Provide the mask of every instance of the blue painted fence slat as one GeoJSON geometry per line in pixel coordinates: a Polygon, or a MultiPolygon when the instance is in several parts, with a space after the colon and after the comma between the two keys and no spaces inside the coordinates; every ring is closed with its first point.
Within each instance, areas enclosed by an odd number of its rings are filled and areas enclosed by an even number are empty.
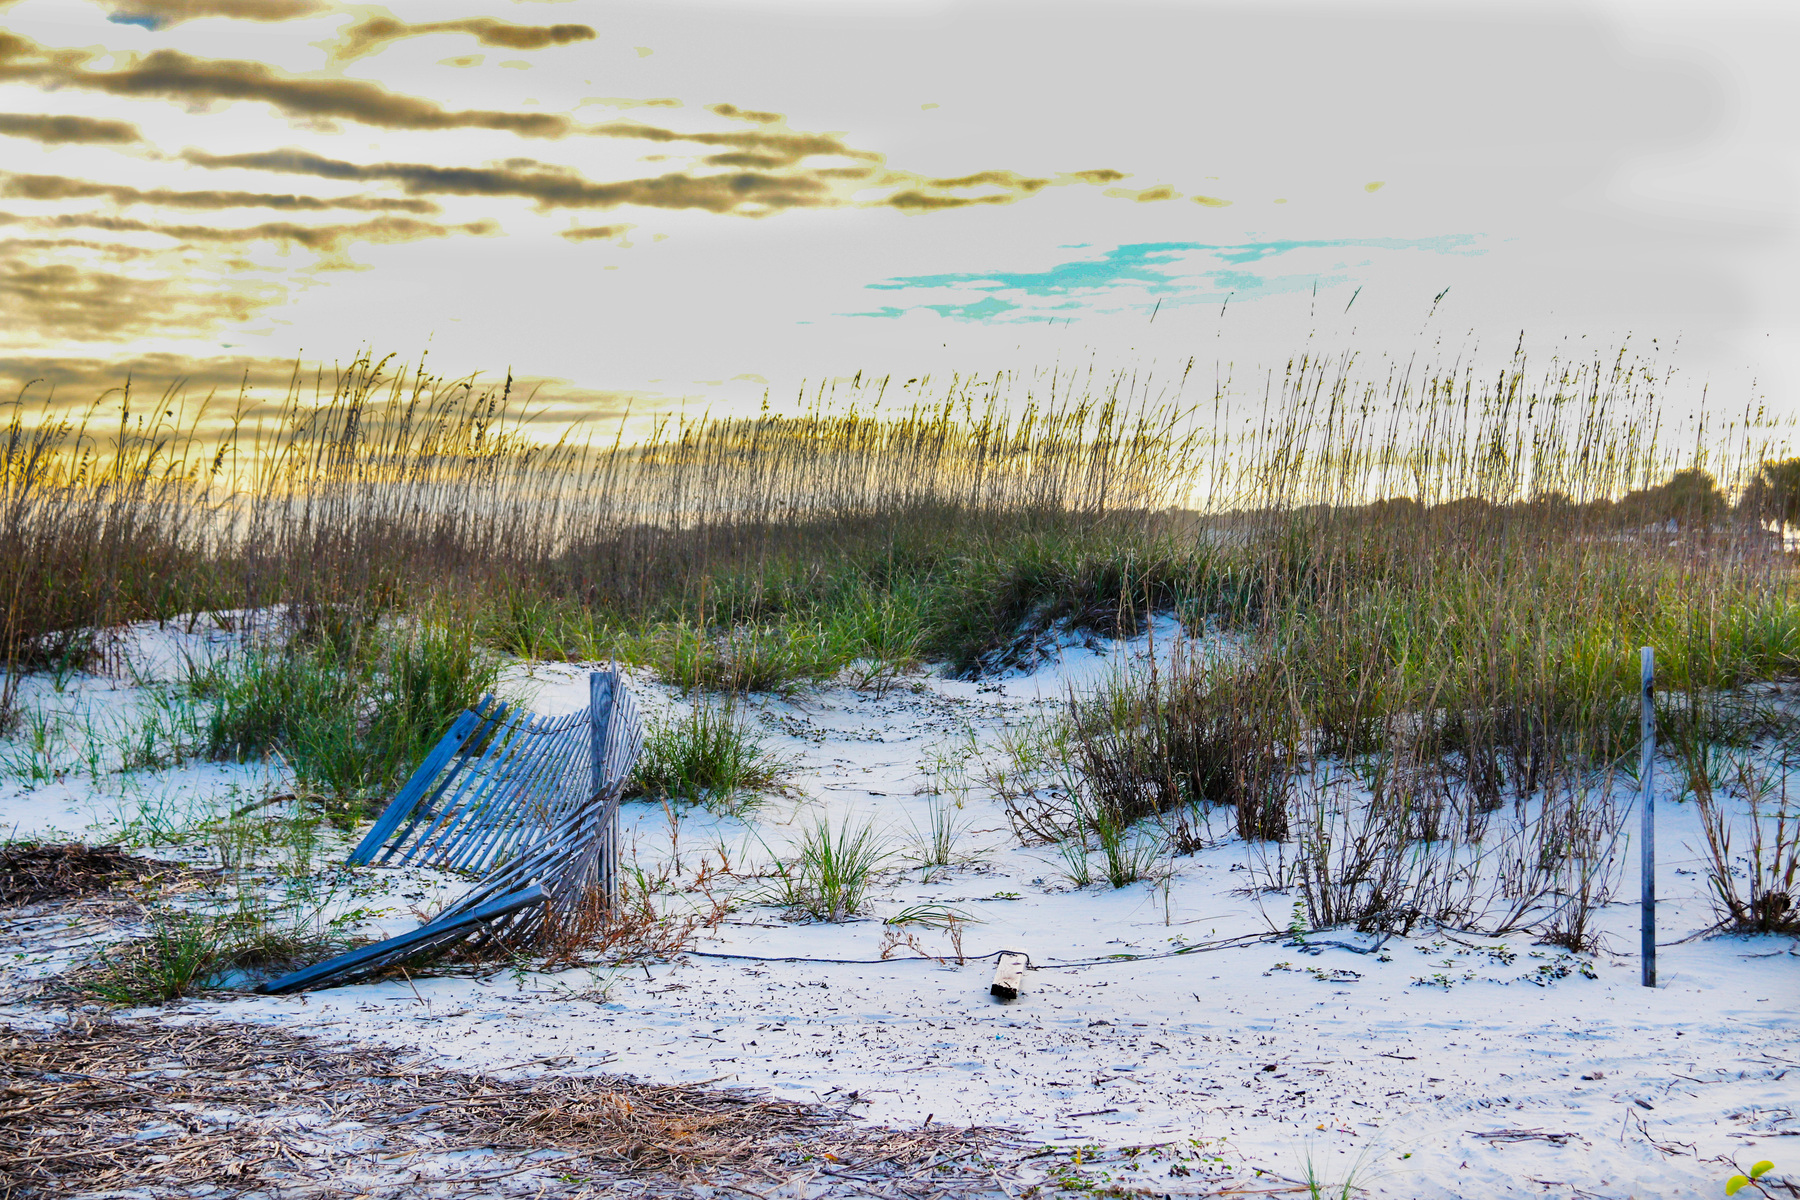
{"type": "Polygon", "coordinates": [[[445,736],[432,750],[348,858],[349,865],[366,865],[374,854],[393,834],[400,824],[424,798],[431,783],[461,747],[468,736],[483,720],[479,709],[491,699],[485,696],[476,710],[466,711],[458,716],[445,736]]]}
{"type": "Polygon", "coordinates": [[[283,994],[310,989],[328,983],[341,983],[428,949],[444,949],[488,923],[545,902],[548,895],[540,885],[532,884],[520,890],[464,912],[451,913],[413,931],[354,950],[263,984],[256,990],[266,994],[283,994]]]}

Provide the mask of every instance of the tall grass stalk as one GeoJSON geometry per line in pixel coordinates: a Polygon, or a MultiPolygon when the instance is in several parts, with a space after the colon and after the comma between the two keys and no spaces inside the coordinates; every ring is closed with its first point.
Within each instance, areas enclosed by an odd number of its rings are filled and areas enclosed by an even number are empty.
{"type": "Polygon", "coordinates": [[[969,860],[970,856],[962,847],[974,823],[964,814],[962,805],[941,795],[928,797],[926,821],[922,827],[915,822],[911,828],[907,856],[919,865],[928,876],[934,868],[946,868],[969,860]]]}

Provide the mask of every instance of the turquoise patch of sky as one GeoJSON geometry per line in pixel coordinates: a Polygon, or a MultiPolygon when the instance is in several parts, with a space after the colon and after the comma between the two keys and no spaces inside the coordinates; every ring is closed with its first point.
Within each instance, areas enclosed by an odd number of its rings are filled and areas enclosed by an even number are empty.
{"type": "Polygon", "coordinates": [[[1479,235],[1458,234],[1416,239],[1378,238],[1261,241],[1235,244],[1156,242],[1122,244],[1095,258],[1067,260],[1040,271],[984,271],[896,277],[864,286],[872,290],[940,293],[911,304],[885,305],[873,310],[838,314],[851,317],[899,318],[910,312],[928,311],[964,321],[1034,321],[1066,316],[1071,308],[1100,313],[1131,311],[1161,302],[1164,307],[1218,302],[1228,295],[1241,300],[1362,281],[1356,271],[1374,266],[1373,256],[1355,264],[1339,261],[1308,270],[1258,272],[1244,267],[1267,262],[1277,265],[1282,256],[1309,250],[1363,249],[1379,252],[1419,252],[1463,256],[1482,254],[1479,235]]]}

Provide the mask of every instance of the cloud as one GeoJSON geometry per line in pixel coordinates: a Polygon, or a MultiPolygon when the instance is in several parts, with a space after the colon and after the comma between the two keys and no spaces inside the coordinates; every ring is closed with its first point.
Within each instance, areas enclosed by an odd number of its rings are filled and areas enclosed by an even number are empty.
{"type": "Polygon", "coordinates": [[[1091,312],[1126,311],[1164,300],[1166,306],[1218,300],[1228,294],[1251,298],[1340,283],[1351,278],[1352,265],[1339,261],[1317,270],[1298,265],[1283,274],[1243,269],[1305,251],[1358,249],[1380,253],[1417,252],[1467,256],[1484,252],[1473,235],[1448,235],[1440,237],[1411,239],[1387,238],[1264,241],[1235,244],[1170,242],[1123,244],[1092,258],[1064,261],[1038,271],[965,272],[899,277],[867,285],[870,290],[938,293],[929,300],[840,315],[894,319],[913,311],[928,311],[959,320],[1032,321],[1067,315],[1071,308],[1091,312]]]}
{"type": "Polygon", "coordinates": [[[119,262],[126,262],[152,255],[155,251],[136,246],[74,238],[7,238],[0,241],[0,258],[38,251],[55,250],[59,251],[82,250],[119,262]]]}
{"type": "Polygon", "coordinates": [[[168,332],[189,334],[215,327],[223,322],[248,320],[258,309],[281,298],[279,288],[239,278],[226,287],[206,287],[183,277],[148,277],[107,269],[96,269],[59,258],[51,260],[10,256],[0,261],[0,327],[12,335],[115,341],[168,332]]]}
{"type": "Polygon", "coordinates": [[[1144,189],[1109,188],[1103,193],[1110,197],[1128,199],[1138,203],[1156,202],[1176,199],[1181,195],[1168,185],[1160,185],[1144,189]]]}
{"type": "Polygon", "coordinates": [[[261,241],[293,243],[322,253],[335,254],[352,242],[395,243],[457,235],[490,236],[500,231],[493,221],[477,221],[464,224],[443,224],[404,217],[381,217],[354,224],[312,225],[293,222],[266,222],[249,226],[179,225],[95,214],[65,214],[32,219],[31,223],[44,229],[91,228],[117,233],[138,233],[165,236],[186,244],[237,244],[261,241]]]}
{"type": "MultiPolygon", "coordinates": [[[[832,156],[878,163],[882,156],[851,147],[836,135],[803,132],[770,125],[751,130],[682,132],[626,120],[582,126],[562,114],[450,109],[424,98],[393,92],[375,83],[356,79],[298,77],[252,61],[196,58],[172,49],[158,50],[111,71],[86,70],[93,53],[79,50],[51,50],[0,30],[0,80],[79,88],[119,96],[160,98],[189,104],[245,100],[264,102],[292,116],[316,120],[343,119],[377,127],[414,130],[491,129],[526,137],[560,138],[574,134],[663,144],[687,143],[764,156],[770,166],[792,166],[809,157],[832,156]]],[[[745,119],[779,118],[777,114],[757,113],[745,119]]]]}
{"type": "Polygon", "coordinates": [[[161,352],[114,357],[80,355],[0,355],[0,401],[21,397],[43,401],[58,392],[59,408],[78,411],[103,394],[122,388],[129,379],[136,394],[161,394],[167,390],[235,395],[241,387],[267,390],[284,396],[299,376],[296,360],[265,357],[198,357],[161,352]]]}
{"type": "MultiPolygon", "coordinates": [[[[188,153],[189,161],[206,166],[240,166],[345,179],[390,181],[418,194],[515,195],[533,200],[541,208],[642,206],[758,216],[793,208],[884,206],[912,213],[1015,202],[1048,186],[1110,182],[1120,173],[1094,169],[1043,180],[997,169],[954,178],[935,178],[887,168],[883,155],[850,146],[840,135],[789,129],[780,114],[713,104],[714,115],[752,123],[756,128],[719,131],[677,131],[626,119],[584,126],[558,114],[447,109],[431,100],[400,94],[363,80],[297,77],[256,62],[198,59],[174,50],[160,50],[107,72],[88,70],[91,50],[51,50],[0,30],[0,80],[77,87],[122,96],[147,96],[193,103],[236,100],[263,101],[295,117],[350,120],[381,127],[417,130],[484,128],[543,138],[582,136],[709,147],[717,151],[698,165],[720,168],[715,174],[681,170],[650,178],[600,182],[585,179],[571,169],[528,161],[478,169],[402,163],[358,165],[297,151],[228,156],[188,153]],[[849,160],[847,167],[807,164],[813,158],[849,160]],[[884,196],[859,198],[856,193],[888,188],[884,196]]],[[[495,25],[479,26],[495,36],[515,36],[518,29],[562,29],[495,25]]]]}
{"type": "Polygon", "coordinates": [[[556,138],[568,135],[576,126],[566,117],[548,113],[524,113],[489,110],[450,110],[430,100],[394,92],[370,82],[350,79],[311,78],[287,74],[261,63],[224,59],[199,59],[171,49],[157,50],[115,70],[87,70],[92,52],[49,49],[0,30],[0,80],[79,88],[117,96],[161,98],[190,104],[241,100],[262,101],[292,116],[313,119],[341,119],[384,128],[423,130],[479,128],[509,132],[526,137],[556,138]]]}
{"type": "MultiPolygon", "coordinates": [[[[521,158],[479,168],[396,162],[357,164],[294,148],[280,150],[220,156],[192,149],[182,155],[191,164],[212,169],[245,169],[314,176],[345,182],[389,182],[414,195],[514,196],[530,200],[542,211],[564,208],[607,209],[630,205],[754,216],[798,208],[887,207],[913,213],[1012,203],[1048,187],[1091,183],[1087,172],[1050,178],[1030,177],[1002,169],[949,178],[933,178],[873,165],[791,168],[793,153],[777,156],[779,165],[714,173],[672,172],[657,177],[596,182],[567,167],[521,158]],[[859,198],[859,193],[880,188],[893,189],[878,198],[859,198]]],[[[684,135],[654,131],[672,140],[734,135],[684,135]]],[[[631,126],[641,132],[651,127],[631,126]]]]}
{"type": "MultiPolygon", "coordinates": [[[[329,395],[348,358],[329,362],[250,355],[189,355],[153,352],[112,356],[88,354],[0,354],[0,401],[22,397],[32,404],[46,403],[52,413],[80,414],[97,399],[115,400],[128,379],[138,397],[168,397],[185,420],[195,420],[197,408],[212,399],[196,424],[203,435],[223,433],[237,412],[249,423],[282,417],[291,396],[303,400],[329,395]]],[[[552,437],[570,424],[615,421],[630,412],[651,413],[678,408],[681,398],[647,392],[600,390],[575,386],[565,378],[513,375],[512,396],[530,398],[531,424],[552,437]]],[[[497,387],[504,376],[481,375],[466,378],[480,391],[497,387]]]]}
{"type": "Polygon", "coordinates": [[[355,266],[344,254],[353,243],[391,244],[446,237],[490,235],[499,230],[490,220],[453,225],[387,215],[356,223],[311,225],[283,220],[236,227],[163,223],[107,214],[62,214],[37,218],[0,212],[0,225],[44,231],[53,236],[0,239],[0,345],[35,346],[47,340],[124,341],[153,335],[201,336],[225,324],[246,321],[287,299],[287,287],[243,258],[240,247],[259,242],[298,246],[317,255],[319,269],[347,269],[355,266]],[[173,240],[173,245],[105,241],[108,236],[126,240],[147,235],[173,240]],[[81,230],[93,230],[97,237],[80,237],[81,230]]]}
{"type": "MultiPolygon", "coordinates": [[[[638,140],[664,144],[682,142],[705,146],[725,147],[728,155],[753,154],[767,160],[762,165],[773,167],[793,166],[810,157],[839,157],[868,162],[880,162],[882,155],[850,147],[840,136],[764,126],[756,130],[716,132],[670,130],[634,121],[616,121],[584,128],[582,133],[592,136],[638,140]]],[[[722,155],[705,161],[716,165],[734,165],[722,155]]],[[[767,117],[779,121],[778,114],[755,114],[757,118],[767,117]]]]}
{"type": "Polygon", "coordinates": [[[112,0],[110,19],[117,23],[137,24],[155,30],[196,18],[215,17],[266,22],[278,22],[310,16],[327,10],[327,5],[320,0],[112,0]]]}
{"type": "Polygon", "coordinates": [[[248,169],[311,175],[344,181],[395,183],[412,195],[515,196],[533,201],[542,211],[560,208],[606,209],[628,205],[755,215],[795,207],[826,207],[842,202],[831,180],[799,174],[748,172],[703,175],[672,173],[657,177],[611,182],[592,181],[569,169],[529,160],[512,160],[506,165],[483,167],[447,167],[417,163],[356,164],[295,149],[222,156],[189,151],[183,157],[202,167],[248,169]]]}
{"type": "Polygon", "coordinates": [[[141,135],[137,127],[122,121],[97,119],[80,116],[0,113],[0,134],[31,139],[47,144],[127,144],[141,141],[141,135]]]}
{"type": "Polygon", "coordinates": [[[50,175],[0,173],[0,197],[44,201],[105,198],[119,205],[145,204],[163,207],[208,210],[259,208],[312,212],[334,210],[398,212],[426,215],[439,211],[439,206],[428,200],[391,197],[359,196],[326,197],[219,190],[178,191],[167,189],[144,189],[50,175]]]}
{"type": "Polygon", "coordinates": [[[785,121],[785,117],[778,113],[741,109],[729,103],[717,103],[707,106],[708,110],[723,117],[741,120],[759,124],[773,124],[785,121]]]}
{"type": "Polygon", "coordinates": [[[458,33],[471,34],[481,45],[516,50],[535,50],[595,39],[599,35],[592,27],[583,24],[521,25],[486,17],[418,23],[409,23],[388,15],[377,15],[345,27],[336,40],[327,46],[332,61],[343,63],[363,57],[394,41],[427,34],[458,33]]]}
{"type": "MultiPolygon", "coordinates": [[[[1098,186],[1127,177],[1123,173],[1105,168],[1062,173],[1052,177],[1031,177],[1009,170],[988,170],[951,178],[933,178],[886,168],[877,182],[897,189],[886,197],[866,202],[870,204],[891,207],[911,213],[924,213],[982,205],[1005,205],[1030,197],[1049,187],[1098,186]],[[966,193],[978,189],[991,189],[972,195],[966,193]]],[[[1111,188],[1105,193],[1135,199],[1169,199],[1169,188],[1154,188],[1142,194],[1111,188]]]]}
{"type": "Polygon", "coordinates": [[[560,236],[572,242],[579,242],[595,240],[612,240],[621,238],[637,225],[630,223],[619,223],[592,227],[572,228],[561,232],[560,236]]]}
{"type": "Polygon", "coordinates": [[[580,105],[601,105],[618,108],[653,107],[682,108],[684,104],[680,99],[672,97],[644,98],[590,96],[582,98],[580,105]]]}
{"type": "Polygon", "coordinates": [[[879,202],[886,206],[909,212],[930,212],[986,204],[1003,204],[1012,202],[1017,196],[1002,194],[973,197],[944,196],[931,194],[915,189],[903,189],[879,202]]]}

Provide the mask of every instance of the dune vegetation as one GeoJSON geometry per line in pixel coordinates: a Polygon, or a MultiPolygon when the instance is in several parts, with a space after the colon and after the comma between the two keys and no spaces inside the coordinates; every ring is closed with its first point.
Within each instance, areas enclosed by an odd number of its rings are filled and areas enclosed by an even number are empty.
{"type": "Polygon", "coordinates": [[[1730,820],[1713,819],[1721,909],[1741,928],[1793,929],[1797,838],[1768,790],[1773,763],[1800,747],[1800,724],[1758,690],[1800,668],[1800,603],[1784,538],[1800,507],[1800,463],[1730,427],[1698,446],[1660,441],[1658,379],[1624,353],[1540,371],[1520,359],[1495,375],[1405,370],[1366,383],[1351,360],[1295,359],[1249,414],[1170,380],[1079,374],[923,381],[851,380],[786,414],[662,421],[641,438],[537,427],[525,398],[367,356],[274,404],[148,400],[124,388],[71,415],[29,392],[12,406],[0,476],[0,654],[7,666],[0,715],[17,722],[16,685],[24,673],[113,669],[116,632],[132,621],[261,622],[252,649],[188,683],[206,715],[186,736],[186,752],[229,759],[279,751],[303,782],[351,815],[404,775],[460,708],[494,684],[497,656],[640,664],[673,685],[722,695],[702,746],[673,728],[654,734],[652,794],[732,793],[744,768],[732,698],[833,682],[888,689],[927,664],[968,676],[1028,663],[1048,637],[1136,635],[1153,614],[1173,614],[1189,637],[1230,645],[1231,654],[1178,653],[1166,668],[1069,701],[1048,754],[1024,754],[1003,786],[1019,837],[1099,847],[1115,885],[1153,873],[1156,857],[1197,845],[1223,810],[1242,839],[1285,844],[1313,926],[1408,927],[1419,919],[1525,923],[1579,947],[1619,829],[1616,781],[1633,769],[1639,646],[1657,648],[1667,738],[1684,767],[1683,793],[1708,804],[1736,789],[1753,797],[1754,872],[1733,875],[1730,820]],[[1502,846],[1472,871],[1469,846],[1502,846]]]}

